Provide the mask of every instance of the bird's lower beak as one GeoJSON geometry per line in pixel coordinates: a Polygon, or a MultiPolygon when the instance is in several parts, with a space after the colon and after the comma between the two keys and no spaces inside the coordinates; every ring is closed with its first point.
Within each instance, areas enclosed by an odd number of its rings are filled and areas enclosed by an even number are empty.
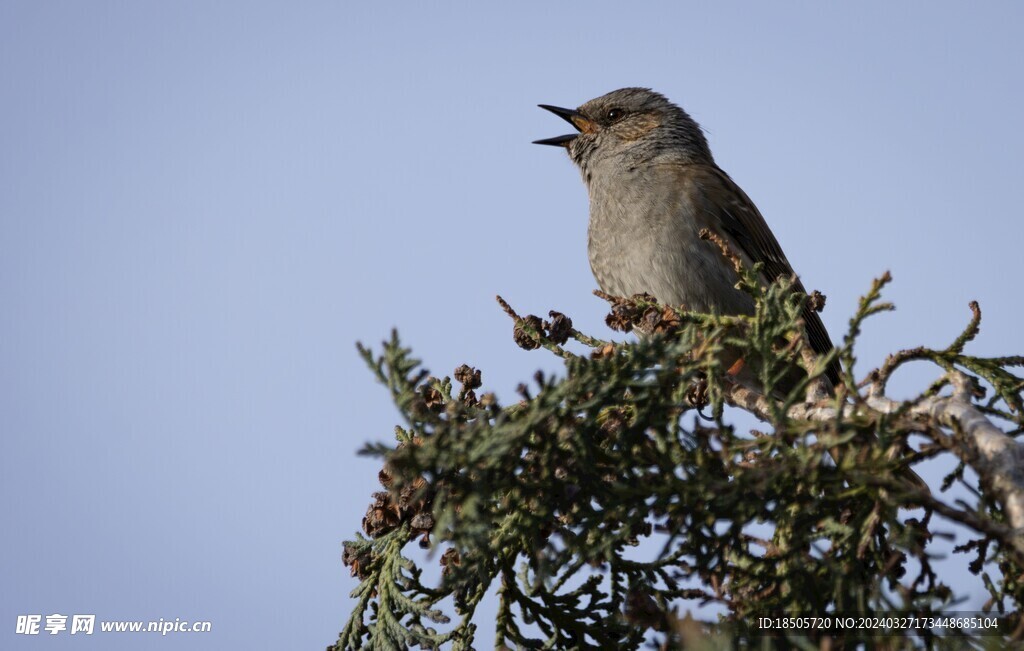
{"type": "MultiPolygon", "coordinates": [[[[569,122],[578,132],[589,133],[594,132],[594,124],[580,113],[576,110],[540,104],[539,107],[551,112],[569,122]]],[[[578,134],[570,134],[551,138],[534,141],[535,144],[569,147],[567,146],[576,138],[578,134]]]]}

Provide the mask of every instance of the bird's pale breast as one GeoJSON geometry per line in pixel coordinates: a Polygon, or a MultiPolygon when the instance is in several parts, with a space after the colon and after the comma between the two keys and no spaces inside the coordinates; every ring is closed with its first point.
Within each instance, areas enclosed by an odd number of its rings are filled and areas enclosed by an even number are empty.
{"type": "Polygon", "coordinates": [[[648,292],[663,302],[702,312],[745,313],[752,311],[752,300],[735,288],[736,276],[715,248],[699,238],[699,230],[710,225],[709,215],[701,208],[700,189],[692,184],[677,165],[657,165],[644,168],[642,174],[636,169],[595,171],[589,184],[590,218],[588,233],[588,251],[591,268],[602,290],[613,295],[627,296],[648,292]]]}

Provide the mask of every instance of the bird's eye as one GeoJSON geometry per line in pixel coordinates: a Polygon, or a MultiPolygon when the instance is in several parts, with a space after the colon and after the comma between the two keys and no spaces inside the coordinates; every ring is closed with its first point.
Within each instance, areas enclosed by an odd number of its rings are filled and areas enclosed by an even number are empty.
{"type": "Polygon", "coordinates": [[[607,111],[606,117],[610,121],[616,121],[620,119],[625,116],[625,111],[621,109],[617,108],[613,108],[607,111]]]}

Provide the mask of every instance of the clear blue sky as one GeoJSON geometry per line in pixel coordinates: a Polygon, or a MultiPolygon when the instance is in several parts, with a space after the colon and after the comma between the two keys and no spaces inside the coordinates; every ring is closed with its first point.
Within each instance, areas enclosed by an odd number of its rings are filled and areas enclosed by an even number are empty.
{"type": "MultiPolygon", "coordinates": [[[[340,563],[341,542],[358,529],[379,464],[353,454],[366,440],[389,440],[397,415],[354,352],[355,340],[377,343],[395,325],[431,369],[442,375],[463,362],[482,367],[485,386],[506,397],[538,367],[557,368],[549,355],[520,351],[493,296],[500,292],[524,313],[560,309],[593,333],[605,332],[585,253],[585,189],[564,154],[529,142],[563,133],[565,125],[535,104],[573,105],[626,84],[652,86],[684,106],[706,128],[717,160],[759,205],[806,284],[829,295],[824,319],[836,339],[869,280],[889,268],[899,312],[873,320],[864,334],[861,371],[902,346],[947,344],[966,323],[968,300],[979,299],[986,316],[975,353],[1024,353],[1019,263],[1024,232],[1019,204],[1024,155],[1024,6],[1018,3],[529,3],[384,6],[338,2],[44,2],[2,0],[0,8],[0,549],[0,648],[165,649],[320,648],[334,641],[349,610],[352,581],[340,563]],[[213,633],[171,636],[158,642],[127,635],[17,637],[16,614],[93,613],[101,619],[201,619],[213,621],[213,633]]],[[[920,371],[896,386],[904,390],[933,376],[920,371]]]]}

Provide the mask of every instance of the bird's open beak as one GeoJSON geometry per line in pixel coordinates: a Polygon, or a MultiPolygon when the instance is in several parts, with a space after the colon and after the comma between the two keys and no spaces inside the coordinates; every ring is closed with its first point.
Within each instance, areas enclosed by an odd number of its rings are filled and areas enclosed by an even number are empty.
{"type": "MultiPolygon", "coordinates": [[[[580,132],[587,133],[592,133],[595,129],[593,123],[576,110],[563,108],[541,104],[539,107],[551,112],[567,121],[580,132]]],[[[578,134],[570,134],[551,138],[534,141],[535,144],[569,147],[567,146],[576,138],[578,134]]]]}

